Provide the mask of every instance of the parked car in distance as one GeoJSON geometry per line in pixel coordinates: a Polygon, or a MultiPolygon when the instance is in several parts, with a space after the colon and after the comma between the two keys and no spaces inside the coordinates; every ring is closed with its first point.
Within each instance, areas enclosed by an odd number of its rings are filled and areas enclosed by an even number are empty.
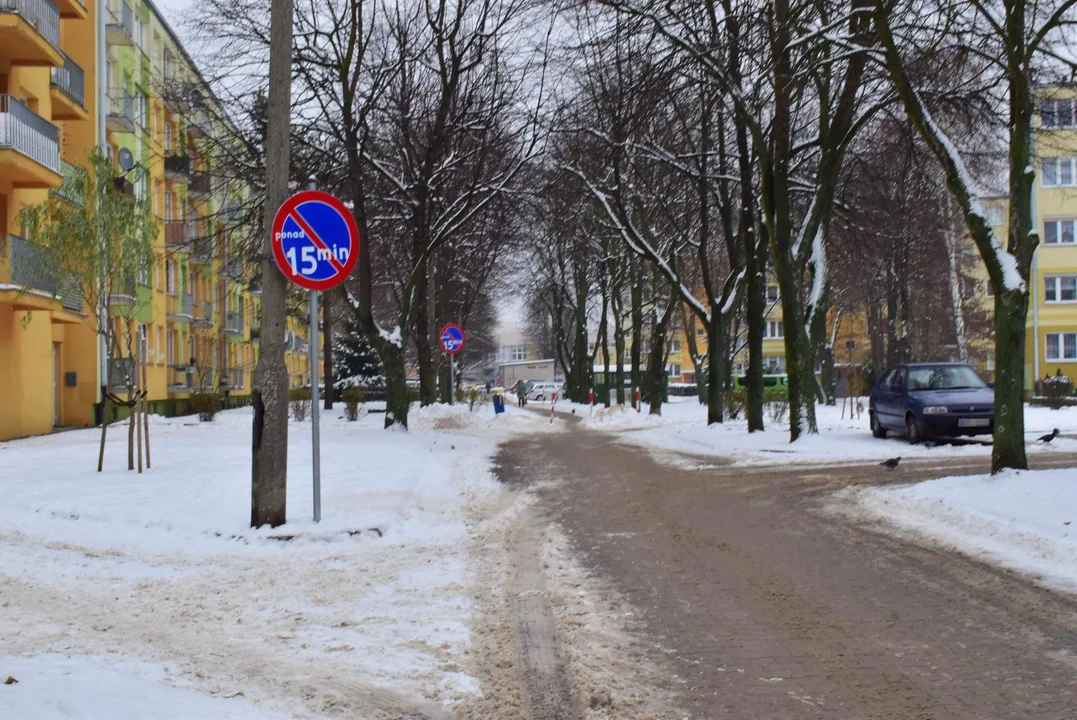
{"type": "Polygon", "coordinates": [[[988,434],[993,433],[993,415],[994,393],[970,366],[962,363],[911,363],[889,367],[876,383],[869,400],[869,415],[873,436],[884,439],[890,431],[905,432],[910,443],[916,444],[930,438],[988,434]]]}
{"type": "Polygon", "coordinates": [[[551,401],[554,393],[561,394],[563,386],[563,382],[543,381],[530,383],[527,397],[528,401],[542,402],[551,401]]]}

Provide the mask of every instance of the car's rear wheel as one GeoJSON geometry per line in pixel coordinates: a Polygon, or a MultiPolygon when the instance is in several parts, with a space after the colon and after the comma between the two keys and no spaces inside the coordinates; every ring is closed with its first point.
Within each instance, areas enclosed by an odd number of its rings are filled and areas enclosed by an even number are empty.
{"type": "Polygon", "coordinates": [[[870,417],[870,423],[873,436],[878,439],[885,439],[887,435],[887,430],[881,426],[881,425],[876,414],[872,413],[870,417]]]}
{"type": "Polygon", "coordinates": [[[919,444],[925,440],[925,434],[919,421],[913,415],[909,415],[906,420],[907,434],[909,443],[914,445],[919,444]]]}

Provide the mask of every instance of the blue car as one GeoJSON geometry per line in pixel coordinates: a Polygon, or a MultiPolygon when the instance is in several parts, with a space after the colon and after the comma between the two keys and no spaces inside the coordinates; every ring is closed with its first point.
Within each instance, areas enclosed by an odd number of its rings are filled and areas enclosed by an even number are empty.
{"type": "Polygon", "coordinates": [[[993,416],[994,394],[972,368],[963,363],[911,363],[890,367],[877,382],[870,397],[869,415],[873,437],[885,438],[890,431],[905,432],[911,445],[931,438],[989,434],[993,432],[993,416]]]}

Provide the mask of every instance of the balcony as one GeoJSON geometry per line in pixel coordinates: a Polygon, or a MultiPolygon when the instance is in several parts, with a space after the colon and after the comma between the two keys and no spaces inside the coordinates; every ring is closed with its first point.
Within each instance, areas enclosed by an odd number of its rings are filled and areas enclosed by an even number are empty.
{"type": "Polygon", "coordinates": [[[9,283],[19,288],[6,288],[0,292],[12,294],[12,301],[16,309],[38,310],[53,309],[53,301],[58,301],[61,308],[68,311],[81,313],[83,309],[83,294],[81,286],[73,275],[56,270],[53,262],[43,247],[16,235],[0,235],[0,260],[6,261],[10,271],[9,283]]]}
{"type": "Polygon", "coordinates": [[[0,61],[7,61],[14,65],[39,66],[59,66],[63,64],[63,57],[60,51],[60,12],[53,0],[0,0],[0,61]]]}
{"type": "Polygon", "coordinates": [[[113,0],[106,12],[106,42],[110,45],[129,46],[134,45],[133,30],[134,26],[132,9],[128,3],[121,1],[117,3],[113,0]]]}
{"type": "Polygon", "coordinates": [[[14,187],[33,188],[55,188],[61,185],[63,178],[60,173],[59,134],[58,129],[17,99],[6,94],[0,96],[0,175],[5,175],[14,187]]]}
{"type": "Polygon", "coordinates": [[[85,170],[61,158],[60,167],[63,180],[60,186],[50,190],[50,195],[67,201],[77,205],[82,204],[84,200],[84,193],[87,187],[85,170]]]}
{"type": "Polygon", "coordinates": [[[243,368],[228,368],[225,372],[228,381],[228,385],[223,389],[231,391],[241,390],[245,389],[245,373],[243,368]]]}
{"type": "Polygon", "coordinates": [[[233,257],[226,261],[223,270],[228,279],[238,282],[242,281],[244,274],[244,267],[241,259],[233,257]]]}
{"type": "Polygon", "coordinates": [[[210,122],[203,112],[199,112],[188,117],[186,121],[187,130],[192,139],[201,138],[212,137],[212,127],[210,122]]]}
{"type": "Polygon", "coordinates": [[[63,66],[51,68],[50,93],[52,100],[52,119],[57,120],[88,120],[89,115],[84,106],[84,70],[63,53],[63,66]]]}
{"type": "Polygon", "coordinates": [[[114,393],[126,393],[134,389],[137,384],[134,372],[134,367],[133,358],[129,357],[122,358],[112,358],[109,362],[108,385],[109,390],[114,393]]]}
{"type": "Polygon", "coordinates": [[[257,342],[260,340],[260,320],[252,321],[249,336],[252,342],[257,342]]]}
{"type": "Polygon", "coordinates": [[[189,259],[191,263],[205,264],[209,264],[213,262],[213,239],[206,237],[198,237],[193,242],[193,247],[189,259]]]}
{"type": "Polygon", "coordinates": [[[168,321],[179,322],[189,322],[193,320],[192,307],[192,296],[189,294],[183,294],[178,296],[169,298],[168,309],[166,314],[168,321]]]}
{"type": "Polygon", "coordinates": [[[210,301],[202,301],[194,304],[193,313],[192,325],[197,328],[207,328],[212,327],[214,320],[213,303],[210,301]]]}
{"type": "Polygon", "coordinates": [[[135,280],[132,276],[118,281],[110,282],[111,286],[108,296],[109,305],[116,308],[133,306],[137,300],[137,293],[135,280]]]}
{"type": "Polygon", "coordinates": [[[206,173],[193,173],[188,188],[188,196],[195,199],[208,199],[211,194],[211,187],[210,176],[206,173]]]}
{"type": "Polygon", "coordinates": [[[188,183],[191,178],[191,160],[189,155],[170,154],[165,156],[164,163],[164,173],[166,178],[175,182],[188,183]]]}
{"type": "Polygon", "coordinates": [[[242,224],[244,220],[244,212],[242,206],[229,198],[219,211],[218,216],[221,221],[233,226],[242,224]]]}
{"type": "Polygon", "coordinates": [[[134,108],[134,97],[125,88],[109,88],[107,95],[107,110],[106,125],[109,131],[119,133],[129,133],[135,131],[134,108]]]}
{"type": "Polygon", "coordinates": [[[243,335],[244,331],[244,316],[242,312],[227,312],[225,318],[224,329],[225,333],[235,335],[243,335]]]}
{"type": "Polygon", "coordinates": [[[194,241],[196,230],[194,223],[187,221],[169,221],[165,223],[165,234],[166,246],[174,248],[189,249],[194,241]]]}

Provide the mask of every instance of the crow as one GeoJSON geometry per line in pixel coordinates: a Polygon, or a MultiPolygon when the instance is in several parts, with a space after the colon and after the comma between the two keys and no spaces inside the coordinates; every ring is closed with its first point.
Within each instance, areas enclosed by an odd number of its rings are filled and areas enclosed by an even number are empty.
{"type": "Polygon", "coordinates": [[[880,463],[880,465],[892,470],[897,468],[901,460],[900,456],[895,458],[888,459],[880,463]]]}
{"type": "Polygon", "coordinates": [[[1039,441],[1045,443],[1049,443],[1061,433],[1057,427],[1051,433],[1044,435],[1039,438],[1039,441]]]}

